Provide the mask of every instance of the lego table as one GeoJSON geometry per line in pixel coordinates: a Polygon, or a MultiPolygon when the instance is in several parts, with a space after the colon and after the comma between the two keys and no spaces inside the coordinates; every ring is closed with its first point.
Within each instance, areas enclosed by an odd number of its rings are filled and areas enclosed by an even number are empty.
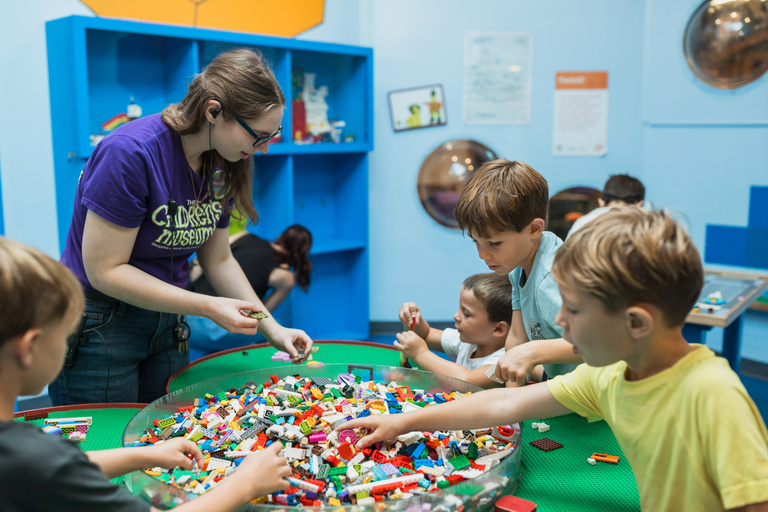
{"type": "MultiPolygon", "coordinates": [[[[111,404],[94,404],[52,407],[19,412],[14,414],[14,420],[19,421],[27,421],[43,428],[46,418],[92,417],[92,423],[86,435],[86,440],[79,444],[84,451],[99,450],[122,447],[123,432],[130,419],[148,404],[140,403],[113,403],[111,404]]],[[[111,480],[119,484],[122,480],[122,476],[111,480]]]]}
{"type": "MultiPolygon", "coordinates": [[[[523,422],[523,451],[521,480],[516,495],[520,497],[537,503],[539,512],[581,511],[600,512],[640,511],[639,498],[633,474],[606,422],[590,423],[575,414],[545,420],[552,428],[547,433],[540,433],[531,427],[531,422],[523,422]],[[564,446],[548,453],[531,446],[528,442],[546,437],[559,442],[564,446]],[[618,465],[598,462],[595,466],[588,465],[587,458],[594,452],[620,456],[618,465]]],[[[146,404],[89,404],[82,406],[54,407],[16,413],[15,418],[19,421],[24,421],[24,417],[47,413],[50,418],[90,416],[94,419],[86,440],[80,446],[86,451],[121,447],[124,428],[130,420],[146,404]]],[[[40,426],[44,425],[44,418],[28,420],[40,426]]],[[[112,482],[120,482],[120,477],[112,482]]]]}
{"type": "Polygon", "coordinates": [[[739,374],[741,358],[741,335],[744,319],[744,313],[768,288],[768,275],[740,273],[710,270],[705,270],[704,285],[697,303],[703,303],[709,294],[721,292],[725,304],[711,310],[701,307],[699,312],[691,313],[687,316],[683,331],[684,336],[687,341],[693,343],[704,343],[704,334],[713,327],[724,327],[723,337],[722,356],[727,359],[735,372],[739,374]]]}
{"type": "MultiPolygon", "coordinates": [[[[272,361],[271,357],[278,351],[267,343],[259,344],[222,351],[196,360],[182,368],[170,378],[166,388],[169,393],[198,382],[229,374],[257,369],[288,365],[289,363],[272,361]]],[[[374,364],[388,366],[400,366],[400,352],[392,346],[369,342],[353,341],[320,340],[313,343],[319,350],[312,355],[314,360],[324,363],[374,364]]],[[[297,374],[303,365],[296,365],[297,374]]]]}

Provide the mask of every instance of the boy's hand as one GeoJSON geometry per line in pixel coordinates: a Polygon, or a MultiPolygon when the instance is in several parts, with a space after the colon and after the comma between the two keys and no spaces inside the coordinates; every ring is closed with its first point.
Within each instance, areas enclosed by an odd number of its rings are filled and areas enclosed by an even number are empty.
{"type": "Polygon", "coordinates": [[[341,425],[335,429],[338,432],[348,429],[366,429],[368,433],[357,441],[356,445],[357,449],[361,449],[381,441],[392,440],[406,432],[398,426],[403,423],[397,420],[397,415],[373,415],[362,418],[352,420],[341,425]]]}
{"type": "Polygon", "coordinates": [[[407,302],[402,305],[399,314],[399,318],[403,325],[406,331],[412,331],[416,333],[421,337],[425,339],[430,335],[430,327],[427,321],[423,319],[422,314],[418,306],[412,302],[407,302]]]}
{"type": "Polygon", "coordinates": [[[396,334],[397,341],[394,342],[394,346],[399,350],[407,355],[408,358],[415,360],[417,359],[419,355],[425,352],[429,352],[429,348],[424,339],[412,331],[401,332],[396,334]]]}
{"type": "Polygon", "coordinates": [[[495,375],[502,380],[515,383],[520,386],[524,385],[528,377],[537,363],[531,358],[532,355],[525,343],[507,350],[503,356],[497,362],[495,375]]]}
{"type": "Polygon", "coordinates": [[[278,456],[282,447],[282,442],[278,441],[263,450],[247,455],[232,476],[237,476],[242,485],[250,485],[253,498],[286,489],[291,485],[285,478],[290,477],[292,472],[286,458],[278,456]]]}
{"type": "Polygon", "coordinates": [[[182,438],[175,438],[152,446],[153,456],[157,458],[156,466],[162,467],[166,469],[171,469],[177,466],[184,470],[192,470],[192,461],[189,456],[190,456],[200,465],[203,461],[203,456],[196,443],[182,438]]]}
{"type": "Polygon", "coordinates": [[[414,331],[421,319],[421,312],[418,306],[412,302],[406,302],[401,307],[398,314],[399,319],[406,330],[411,330],[412,321],[414,331]]]}

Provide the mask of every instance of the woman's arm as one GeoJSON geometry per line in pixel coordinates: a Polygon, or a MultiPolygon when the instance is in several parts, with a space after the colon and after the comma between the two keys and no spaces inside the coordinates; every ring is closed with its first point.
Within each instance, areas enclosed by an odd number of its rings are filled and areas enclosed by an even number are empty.
{"type": "MultiPolygon", "coordinates": [[[[211,237],[198,249],[198,259],[209,281],[220,296],[225,297],[235,297],[256,305],[255,310],[268,311],[262,302],[253,290],[244,273],[232,254],[226,229],[221,228],[215,230],[211,237]]],[[[287,329],[278,324],[271,315],[258,323],[258,330],[268,338],[271,344],[280,350],[284,350],[293,356],[297,355],[297,348],[303,350],[305,360],[309,355],[313,341],[302,331],[294,329],[287,329]]]]}
{"type": "Polygon", "coordinates": [[[254,304],[242,300],[224,299],[193,293],[158,279],[130,264],[129,261],[139,228],[125,228],[108,221],[92,211],[88,211],[85,221],[82,244],[83,261],[87,277],[92,286],[103,293],[142,308],[162,312],[178,314],[191,314],[210,318],[219,325],[232,332],[247,334],[256,334],[259,321],[240,315],[239,310],[253,308],[254,304]]]}

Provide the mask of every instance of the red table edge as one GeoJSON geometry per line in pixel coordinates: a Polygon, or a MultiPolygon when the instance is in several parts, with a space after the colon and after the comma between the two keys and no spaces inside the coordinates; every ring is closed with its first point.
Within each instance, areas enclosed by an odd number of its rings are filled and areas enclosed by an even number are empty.
{"type": "Polygon", "coordinates": [[[142,409],[149,405],[146,403],[132,403],[119,402],[115,403],[75,404],[74,405],[56,406],[15,412],[13,418],[26,418],[29,416],[38,416],[42,414],[47,414],[59,412],[63,412],[80,409],[133,409],[131,408],[142,409]]]}
{"type": "MultiPolygon", "coordinates": [[[[166,387],[166,393],[170,395],[170,384],[182,373],[193,366],[197,365],[210,359],[233,353],[262,348],[271,347],[268,342],[254,344],[238,347],[213,353],[195,360],[182,367],[169,378],[166,387]]],[[[313,345],[332,344],[359,345],[366,346],[372,346],[399,352],[399,350],[393,346],[367,341],[337,340],[314,340],[313,345]]]]}

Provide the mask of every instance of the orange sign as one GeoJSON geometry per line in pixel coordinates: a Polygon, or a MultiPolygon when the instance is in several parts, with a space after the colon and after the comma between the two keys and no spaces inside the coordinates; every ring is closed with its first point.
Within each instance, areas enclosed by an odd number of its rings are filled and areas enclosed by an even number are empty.
{"type": "Polygon", "coordinates": [[[556,72],[556,89],[560,90],[565,89],[607,89],[608,85],[608,72],[556,72]]]}
{"type": "Polygon", "coordinates": [[[199,27],[280,36],[293,37],[323,22],[324,0],[159,0],[80,0],[98,16],[122,18],[161,23],[188,25],[199,27]]]}

